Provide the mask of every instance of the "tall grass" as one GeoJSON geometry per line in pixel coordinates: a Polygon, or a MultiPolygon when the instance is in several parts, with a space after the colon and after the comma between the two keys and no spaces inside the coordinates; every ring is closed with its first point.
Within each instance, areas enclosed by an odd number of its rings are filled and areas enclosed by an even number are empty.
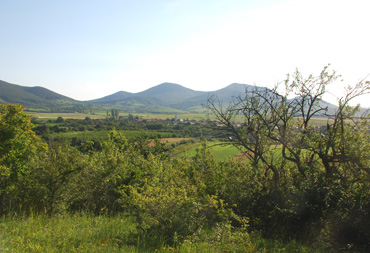
{"type": "Polygon", "coordinates": [[[51,217],[43,215],[35,215],[27,217],[14,216],[1,218],[0,229],[2,236],[0,238],[1,252],[5,251],[14,252],[103,252],[126,251],[135,251],[137,234],[138,234],[135,223],[128,218],[120,215],[114,217],[86,215],[83,213],[72,215],[58,215],[51,217]]]}
{"type": "Polygon", "coordinates": [[[39,215],[2,217],[0,221],[0,252],[165,252],[169,251],[186,252],[312,252],[312,249],[307,248],[293,241],[286,243],[263,239],[260,235],[237,230],[233,231],[231,225],[221,225],[210,230],[202,231],[184,241],[175,243],[175,245],[168,246],[165,240],[159,241],[154,241],[137,228],[136,223],[129,217],[122,214],[113,216],[102,215],[98,216],[88,215],[82,212],[73,215],[67,214],[50,216],[39,214],[39,215]]]}

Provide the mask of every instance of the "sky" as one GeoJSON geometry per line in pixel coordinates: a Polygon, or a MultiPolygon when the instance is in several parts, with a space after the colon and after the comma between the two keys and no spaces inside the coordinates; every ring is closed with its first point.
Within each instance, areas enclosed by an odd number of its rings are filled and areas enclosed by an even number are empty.
{"type": "MultiPolygon", "coordinates": [[[[329,64],[331,69],[342,75],[343,82],[335,82],[327,91],[334,96],[326,99],[332,102],[343,94],[343,87],[354,84],[370,75],[370,1],[366,0],[176,0],[64,0],[57,1],[42,0],[0,0],[0,80],[25,86],[40,86],[78,100],[96,99],[120,91],[139,92],[164,82],[172,82],[194,90],[209,91],[220,89],[232,83],[240,83],[271,87],[285,79],[288,73],[292,73],[297,69],[304,74],[319,74],[323,67],[329,64]]],[[[370,107],[370,95],[366,95],[359,101],[362,106],[370,107]]]]}

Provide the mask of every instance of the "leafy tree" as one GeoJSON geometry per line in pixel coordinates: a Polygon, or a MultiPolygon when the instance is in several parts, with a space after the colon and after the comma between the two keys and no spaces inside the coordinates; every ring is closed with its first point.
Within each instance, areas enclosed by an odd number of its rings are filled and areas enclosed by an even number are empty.
{"type": "Polygon", "coordinates": [[[72,178],[84,168],[87,166],[87,158],[76,149],[65,144],[56,146],[53,144],[41,159],[37,160],[32,164],[32,171],[29,173],[28,180],[25,180],[25,183],[29,184],[28,188],[33,198],[40,198],[32,200],[36,203],[41,202],[40,206],[35,206],[34,209],[42,210],[41,208],[51,214],[56,211],[60,211],[60,209],[66,208],[66,192],[68,192],[68,187],[71,187],[70,182],[72,178]]]}
{"type": "Polygon", "coordinates": [[[22,177],[27,175],[29,171],[28,163],[37,157],[37,153],[44,151],[46,147],[31,129],[35,126],[30,122],[30,116],[24,113],[21,105],[7,104],[9,105],[0,105],[0,206],[4,207],[5,192],[7,188],[11,187],[22,177]]]}
{"type": "Polygon", "coordinates": [[[130,121],[134,121],[135,119],[135,118],[130,112],[128,115],[128,120],[130,121]]]}
{"type": "Polygon", "coordinates": [[[236,217],[226,202],[217,196],[218,191],[216,188],[221,185],[223,179],[219,173],[222,169],[222,165],[215,162],[212,156],[202,148],[198,153],[194,159],[169,159],[163,162],[160,156],[150,156],[146,159],[150,161],[152,174],[146,176],[142,184],[138,185],[131,184],[121,188],[123,193],[128,194],[121,199],[129,206],[140,227],[148,237],[149,240],[159,240],[167,239],[170,243],[174,243],[177,239],[182,240],[187,237],[195,234],[203,229],[208,229],[218,223],[226,222],[236,217]]]}
{"type": "Polygon", "coordinates": [[[63,123],[64,121],[65,120],[61,117],[59,117],[56,119],[56,123],[63,123]]]}
{"type": "Polygon", "coordinates": [[[119,116],[119,111],[116,109],[111,109],[111,112],[112,118],[117,119],[119,116]]]}

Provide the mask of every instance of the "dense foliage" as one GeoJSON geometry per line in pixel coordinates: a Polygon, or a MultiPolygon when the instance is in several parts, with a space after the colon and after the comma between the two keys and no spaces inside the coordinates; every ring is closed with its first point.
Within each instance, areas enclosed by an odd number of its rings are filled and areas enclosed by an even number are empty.
{"type": "Polygon", "coordinates": [[[356,97],[370,93],[370,82],[362,81],[346,89],[344,96],[338,100],[338,108],[334,111],[328,111],[328,107],[321,100],[326,91],[327,86],[338,78],[334,71],[331,74],[326,66],[319,76],[304,77],[297,71],[285,80],[283,87],[276,86],[273,90],[258,88],[247,90],[244,97],[238,97],[226,108],[218,107],[217,98],[210,98],[208,107],[226,127],[228,141],[241,148],[249,158],[253,169],[265,174],[260,181],[264,187],[252,201],[259,200],[256,205],[247,202],[245,209],[237,210],[237,214],[251,217],[251,211],[254,217],[250,223],[264,231],[265,236],[276,236],[278,231],[283,238],[295,238],[305,240],[322,240],[330,247],[351,248],[355,246],[370,247],[368,238],[370,221],[369,204],[370,148],[368,112],[359,116],[359,105],[351,108],[350,104],[356,97]],[[327,126],[317,127],[311,123],[314,117],[327,117],[327,126]],[[241,113],[246,120],[240,127],[233,124],[233,118],[241,113]]]}
{"type": "Polygon", "coordinates": [[[30,121],[30,117],[21,111],[24,109],[19,105],[11,105],[0,105],[0,212],[5,209],[4,204],[4,198],[6,198],[10,191],[16,191],[15,187],[17,182],[27,177],[31,170],[28,163],[34,159],[36,159],[38,154],[43,152],[45,146],[40,141],[40,140],[32,130],[33,125],[30,121]]]}
{"type": "MultiPolygon", "coordinates": [[[[368,83],[360,83],[340,100],[337,112],[331,116],[324,132],[311,125],[311,118],[326,109],[318,105],[326,85],[335,78],[324,70],[319,77],[304,79],[297,72],[292,81],[286,81],[286,95],[280,95],[277,90],[265,91],[258,90],[248,93],[225,111],[212,104],[208,106],[224,125],[226,139],[243,150],[250,160],[242,163],[230,159],[219,163],[210,153],[206,143],[191,157],[173,158],[165,144],[157,140],[153,141],[143,134],[140,138],[131,139],[112,127],[106,140],[101,141],[99,148],[93,148],[93,141],[83,141],[75,148],[67,142],[50,142],[46,147],[31,129],[33,125],[18,105],[2,106],[0,121],[1,215],[10,217],[21,214],[45,214],[57,222],[61,214],[72,220],[70,215],[87,213],[89,217],[111,217],[129,223],[131,234],[124,232],[115,232],[116,239],[109,237],[95,239],[102,243],[93,246],[104,247],[109,240],[111,249],[126,244],[139,245],[138,238],[145,241],[146,249],[153,250],[164,245],[185,249],[191,245],[208,245],[209,249],[236,251],[253,251],[266,248],[266,244],[259,249],[252,240],[258,236],[285,243],[297,241],[317,250],[350,250],[365,251],[370,249],[370,203],[369,158],[370,144],[367,117],[362,117],[354,120],[356,109],[349,106],[349,100],[368,91],[368,83]],[[233,123],[232,118],[241,113],[245,116],[245,124],[238,126],[233,123]],[[289,92],[296,94],[299,99],[288,99],[289,92]]],[[[15,227],[11,218],[4,219],[4,223],[0,224],[7,233],[19,236],[16,228],[8,230],[4,224],[15,227]]],[[[67,128],[73,122],[59,119],[58,126],[67,128]]],[[[87,128],[93,125],[89,118],[78,122],[81,126],[85,121],[87,128]]],[[[88,247],[81,241],[76,241],[74,247],[88,247]]],[[[112,119],[103,123],[116,125],[121,123],[112,119]]],[[[131,120],[124,124],[137,124],[131,120]]],[[[76,224],[84,221],[76,218],[76,224]]],[[[92,218],[91,223],[100,223],[92,218]]]]}

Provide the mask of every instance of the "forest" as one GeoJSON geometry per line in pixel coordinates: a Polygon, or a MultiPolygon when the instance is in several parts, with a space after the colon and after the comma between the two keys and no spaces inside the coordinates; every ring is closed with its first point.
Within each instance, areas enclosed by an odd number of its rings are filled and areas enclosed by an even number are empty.
{"type": "Polygon", "coordinates": [[[154,121],[140,120],[134,115],[119,119],[119,113],[114,111],[104,119],[36,119],[25,113],[21,104],[0,105],[0,252],[151,252],[162,251],[197,252],[279,252],[283,251],[316,252],[334,252],[343,251],[366,252],[370,251],[370,142],[368,113],[359,114],[360,105],[352,106],[353,100],[370,92],[370,82],[363,80],[348,88],[338,102],[336,110],[329,112],[321,102],[329,85],[340,77],[326,66],[317,76],[304,77],[298,70],[272,89],[248,88],[243,96],[236,97],[226,106],[216,97],[210,97],[205,107],[213,118],[197,124],[189,120],[177,124],[172,118],[154,121]],[[215,147],[225,148],[215,156],[215,147]],[[235,154],[241,155],[245,159],[235,159],[235,154]],[[179,154],[190,147],[193,151],[179,154]],[[326,124],[317,125],[317,118],[326,124]],[[169,143],[166,138],[178,139],[169,143]]]}

